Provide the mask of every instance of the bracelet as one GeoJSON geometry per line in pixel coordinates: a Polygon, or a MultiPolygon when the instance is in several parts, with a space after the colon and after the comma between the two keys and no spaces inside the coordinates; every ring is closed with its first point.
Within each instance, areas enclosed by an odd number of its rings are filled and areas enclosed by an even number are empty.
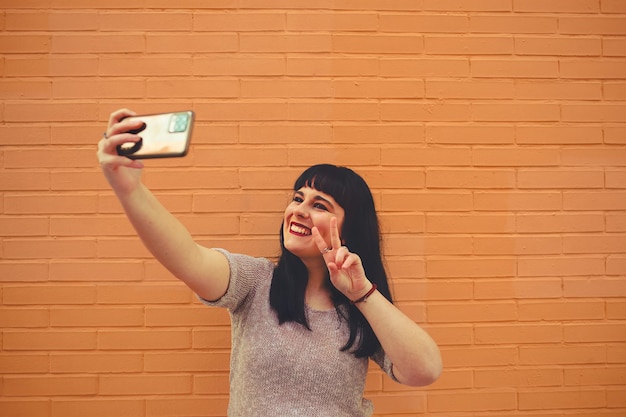
{"type": "Polygon", "coordinates": [[[372,287],[365,295],[358,299],[354,301],[351,301],[351,304],[357,304],[363,302],[365,302],[367,299],[369,297],[376,291],[377,287],[378,286],[374,283],[372,286],[372,287]]]}

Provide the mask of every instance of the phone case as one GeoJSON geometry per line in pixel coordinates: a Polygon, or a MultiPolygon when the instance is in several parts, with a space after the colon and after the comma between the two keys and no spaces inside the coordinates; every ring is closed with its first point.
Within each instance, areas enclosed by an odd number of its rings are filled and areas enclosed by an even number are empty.
{"type": "Polygon", "coordinates": [[[140,159],[161,158],[180,157],[185,156],[188,152],[195,115],[193,111],[185,111],[181,112],[167,113],[136,116],[129,117],[128,119],[140,120],[145,123],[142,128],[129,132],[140,135],[141,139],[138,143],[129,143],[118,146],[117,150],[119,154],[132,159],[140,159]]]}

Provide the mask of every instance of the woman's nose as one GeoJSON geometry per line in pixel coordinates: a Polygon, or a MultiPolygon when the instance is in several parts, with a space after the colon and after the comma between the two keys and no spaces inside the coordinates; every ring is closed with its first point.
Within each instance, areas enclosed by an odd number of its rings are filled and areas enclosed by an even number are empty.
{"type": "Polygon", "coordinates": [[[304,206],[303,204],[300,204],[294,211],[297,217],[305,218],[308,216],[308,212],[304,206]]]}

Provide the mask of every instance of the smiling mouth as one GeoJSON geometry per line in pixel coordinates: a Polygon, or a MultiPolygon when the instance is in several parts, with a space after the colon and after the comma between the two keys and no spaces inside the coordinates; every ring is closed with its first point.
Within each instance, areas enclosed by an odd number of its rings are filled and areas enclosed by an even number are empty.
{"type": "Polygon", "coordinates": [[[307,227],[297,223],[291,223],[289,229],[290,233],[300,236],[309,236],[312,234],[311,229],[307,227]]]}

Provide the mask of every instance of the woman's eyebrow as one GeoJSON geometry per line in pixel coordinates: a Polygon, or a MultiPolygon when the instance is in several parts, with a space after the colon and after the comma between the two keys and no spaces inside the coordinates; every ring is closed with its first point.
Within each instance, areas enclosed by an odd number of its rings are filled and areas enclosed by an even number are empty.
{"type": "MultiPolygon", "coordinates": [[[[315,195],[314,198],[315,201],[322,201],[324,202],[333,208],[335,207],[333,203],[329,200],[320,195],[315,195]]],[[[296,193],[295,194],[301,197],[304,197],[304,193],[302,191],[298,190],[294,192],[296,193]]]]}

